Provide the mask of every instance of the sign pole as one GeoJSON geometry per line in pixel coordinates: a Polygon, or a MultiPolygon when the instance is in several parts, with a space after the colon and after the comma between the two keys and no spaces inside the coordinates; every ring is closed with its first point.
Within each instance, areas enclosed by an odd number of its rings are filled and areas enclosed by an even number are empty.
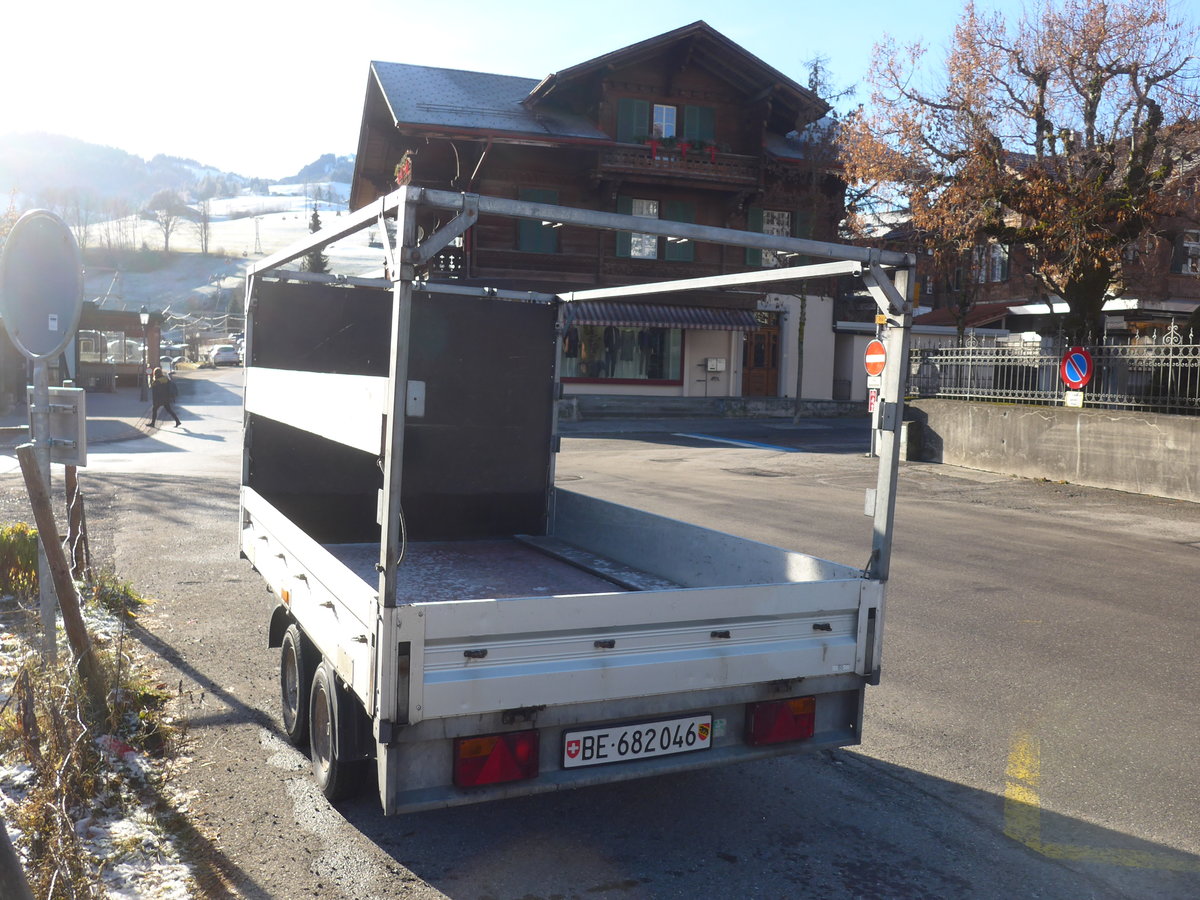
{"type": "MultiPolygon", "coordinates": [[[[72,231],[60,217],[46,210],[31,210],[22,215],[13,225],[0,252],[0,319],[14,346],[33,364],[33,383],[29,398],[30,432],[34,447],[33,458],[39,481],[49,497],[52,453],[51,414],[48,362],[65,350],[77,327],[82,307],[83,273],[80,250],[72,231]]],[[[57,605],[53,576],[44,544],[54,538],[39,527],[39,594],[40,616],[43,626],[43,657],[53,663],[57,661],[56,623],[57,605]]]]}
{"type": "MultiPolygon", "coordinates": [[[[33,384],[30,399],[31,438],[35,448],[35,457],[40,478],[49,496],[52,488],[50,457],[49,376],[46,359],[38,357],[33,360],[33,384]]],[[[50,569],[43,541],[38,541],[39,607],[43,629],[43,657],[52,665],[57,663],[56,619],[57,603],[50,569]]]]}

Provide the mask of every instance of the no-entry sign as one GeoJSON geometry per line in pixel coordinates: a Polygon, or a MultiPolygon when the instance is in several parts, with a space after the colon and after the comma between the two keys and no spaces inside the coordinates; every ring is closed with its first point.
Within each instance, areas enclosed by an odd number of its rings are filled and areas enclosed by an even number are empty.
{"type": "Polygon", "coordinates": [[[887,355],[885,346],[881,341],[874,339],[868,343],[864,356],[864,364],[867,374],[871,376],[881,375],[885,367],[887,355]]]}
{"type": "Polygon", "coordinates": [[[1090,382],[1094,371],[1093,360],[1089,352],[1083,347],[1074,347],[1069,349],[1063,358],[1060,367],[1060,377],[1070,390],[1079,390],[1090,382]]]}

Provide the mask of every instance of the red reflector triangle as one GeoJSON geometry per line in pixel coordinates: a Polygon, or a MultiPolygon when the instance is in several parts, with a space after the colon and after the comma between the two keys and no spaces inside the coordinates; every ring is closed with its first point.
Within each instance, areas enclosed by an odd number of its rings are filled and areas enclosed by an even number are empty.
{"type": "Polygon", "coordinates": [[[795,736],[796,731],[794,717],[788,705],[785,703],[778,706],[774,720],[767,739],[769,741],[783,741],[795,736]]]}
{"type": "Polygon", "coordinates": [[[497,741],[487,760],[479,773],[476,783],[481,784],[495,783],[519,779],[523,776],[521,771],[513,757],[506,741],[502,739],[497,741]]]}

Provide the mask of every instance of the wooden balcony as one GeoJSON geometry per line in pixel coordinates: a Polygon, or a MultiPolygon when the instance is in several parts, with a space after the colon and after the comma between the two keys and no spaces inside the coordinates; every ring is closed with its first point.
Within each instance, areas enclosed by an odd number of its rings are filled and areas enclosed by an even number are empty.
{"type": "Polygon", "coordinates": [[[753,187],[759,184],[761,169],[759,157],[713,152],[707,149],[692,149],[686,155],[677,147],[658,147],[656,151],[649,146],[626,146],[609,150],[600,150],[598,167],[599,175],[639,176],[656,181],[666,179],[705,183],[715,186],[753,187]]]}

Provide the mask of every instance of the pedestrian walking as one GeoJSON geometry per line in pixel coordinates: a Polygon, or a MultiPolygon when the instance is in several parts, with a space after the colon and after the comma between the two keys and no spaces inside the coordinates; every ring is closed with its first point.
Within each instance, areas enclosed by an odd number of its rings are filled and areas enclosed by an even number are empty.
{"type": "Polygon", "coordinates": [[[171,378],[163,373],[161,367],[155,367],[151,376],[152,410],[149,425],[152,429],[155,425],[160,407],[174,418],[176,427],[180,426],[181,422],[171,403],[177,395],[177,387],[171,378]]]}

